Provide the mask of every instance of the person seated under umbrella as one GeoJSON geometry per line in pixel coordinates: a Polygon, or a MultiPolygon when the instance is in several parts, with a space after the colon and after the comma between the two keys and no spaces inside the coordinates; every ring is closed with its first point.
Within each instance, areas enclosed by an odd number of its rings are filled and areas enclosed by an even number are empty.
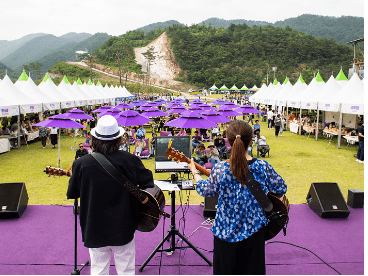
{"type": "Polygon", "coordinates": [[[208,159],[208,160],[213,166],[214,168],[215,164],[216,164],[220,162],[219,154],[218,150],[217,150],[212,142],[211,141],[208,145],[208,151],[206,151],[206,155],[208,159]]]}
{"type": "Polygon", "coordinates": [[[75,159],[78,159],[86,155],[88,155],[88,152],[84,147],[83,143],[81,143],[79,144],[79,148],[76,152],[75,159]]]}
{"type": "Polygon", "coordinates": [[[146,148],[146,143],[143,139],[143,136],[139,135],[137,135],[138,140],[136,140],[135,144],[135,148],[136,152],[135,154],[136,156],[140,156],[142,151],[146,148]]]}
{"type": "Polygon", "coordinates": [[[223,155],[221,154],[225,152],[227,148],[225,142],[225,141],[222,137],[221,133],[219,133],[218,132],[217,137],[214,141],[214,146],[216,147],[220,154],[221,157],[223,155]]]}
{"type": "Polygon", "coordinates": [[[208,163],[208,159],[206,154],[204,150],[205,150],[205,148],[204,144],[200,143],[202,144],[197,145],[195,149],[195,153],[197,154],[195,161],[197,163],[202,166],[206,163],[208,163]]]}
{"type": "Polygon", "coordinates": [[[197,130],[194,132],[194,136],[192,138],[192,144],[193,148],[196,148],[200,143],[201,145],[202,139],[202,138],[203,137],[199,136],[199,132],[197,130]]]}

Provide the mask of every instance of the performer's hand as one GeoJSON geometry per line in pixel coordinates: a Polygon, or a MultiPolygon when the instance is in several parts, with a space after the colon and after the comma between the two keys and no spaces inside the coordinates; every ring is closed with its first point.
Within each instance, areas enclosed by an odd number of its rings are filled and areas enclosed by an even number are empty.
{"type": "Polygon", "coordinates": [[[193,158],[192,159],[190,163],[188,163],[188,167],[191,171],[193,173],[197,171],[196,167],[195,166],[195,162],[193,158]]]}

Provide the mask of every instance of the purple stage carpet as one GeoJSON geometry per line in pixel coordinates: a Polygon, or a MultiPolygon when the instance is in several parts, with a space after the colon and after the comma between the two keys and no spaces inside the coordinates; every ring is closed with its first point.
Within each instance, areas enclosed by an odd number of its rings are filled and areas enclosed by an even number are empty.
{"type": "MultiPolygon", "coordinates": [[[[285,238],[281,233],[266,244],[266,274],[290,275],[345,274],[364,275],[364,209],[351,209],[350,216],[346,219],[323,219],[319,217],[306,205],[291,205],[290,212],[290,220],[285,238]]],[[[74,215],[72,206],[54,206],[30,205],[19,219],[0,219],[0,246],[1,250],[0,267],[0,275],[51,274],[59,274],[70,275],[74,268],[74,215]]],[[[162,219],[156,229],[149,233],[136,232],[136,274],[163,275],[207,275],[212,274],[212,268],[192,249],[177,249],[170,256],[165,252],[155,254],[140,273],[139,268],[167,233],[170,226],[170,219],[166,219],[164,224],[162,219]]],[[[195,246],[212,262],[213,238],[208,225],[202,215],[202,208],[197,205],[184,208],[177,207],[176,218],[176,225],[180,232],[185,234],[190,242],[195,246]]],[[[78,225],[78,267],[89,259],[88,249],[84,248],[78,225]]],[[[90,266],[82,269],[81,274],[90,274],[90,266]]],[[[110,274],[117,274],[112,260],[110,274]]],[[[187,245],[176,237],[178,247],[187,245]]],[[[170,246],[170,242],[165,242],[164,250],[170,246]]],[[[166,206],[166,211],[170,213],[170,206],[166,206]]]]}

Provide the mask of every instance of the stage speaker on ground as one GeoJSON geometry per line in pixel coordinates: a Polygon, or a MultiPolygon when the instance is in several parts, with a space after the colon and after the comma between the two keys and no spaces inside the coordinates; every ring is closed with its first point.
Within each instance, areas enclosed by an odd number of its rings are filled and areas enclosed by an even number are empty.
{"type": "Polygon", "coordinates": [[[204,199],[204,203],[203,216],[206,217],[210,217],[214,218],[216,214],[217,211],[218,195],[216,195],[212,197],[205,197],[204,199]]]}
{"type": "Polygon", "coordinates": [[[19,218],[23,213],[27,207],[28,201],[28,196],[26,188],[25,183],[0,183],[0,219],[9,218],[19,218]]]}
{"type": "Polygon", "coordinates": [[[347,205],[353,208],[363,208],[364,204],[364,192],[358,189],[349,189],[348,192],[347,205]]]}
{"type": "Polygon", "coordinates": [[[342,194],[339,188],[337,183],[325,182],[319,182],[315,183],[312,183],[310,189],[306,198],[309,206],[316,214],[322,218],[346,218],[350,215],[350,211],[342,194]]]}

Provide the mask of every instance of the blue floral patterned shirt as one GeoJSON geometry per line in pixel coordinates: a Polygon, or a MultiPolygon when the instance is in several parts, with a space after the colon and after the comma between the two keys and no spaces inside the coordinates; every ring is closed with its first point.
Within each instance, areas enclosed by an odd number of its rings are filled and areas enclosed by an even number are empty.
{"type": "MultiPolygon", "coordinates": [[[[215,222],[212,228],[213,234],[219,239],[230,242],[237,242],[247,238],[256,232],[262,227],[268,223],[263,210],[246,186],[244,186],[235,178],[231,172],[229,163],[223,160],[213,168],[208,179],[197,181],[196,186],[197,193],[204,197],[209,197],[218,194],[218,202],[215,222]]],[[[249,166],[249,170],[253,175],[254,179],[258,182],[266,194],[269,192],[279,194],[285,194],[287,190],[285,182],[279,174],[277,174],[270,164],[263,160],[253,159],[248,161],[249,166]]]]}

